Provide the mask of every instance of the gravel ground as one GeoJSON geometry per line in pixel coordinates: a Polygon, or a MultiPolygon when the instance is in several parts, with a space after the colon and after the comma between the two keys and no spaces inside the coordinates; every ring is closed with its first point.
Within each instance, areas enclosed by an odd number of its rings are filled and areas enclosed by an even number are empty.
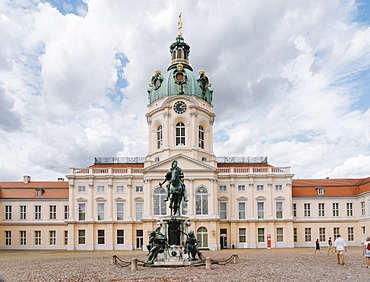
{"type": "Polygon", "coordinates": [[[345,255],[346,265],[337,265],[335,254],[327,255],[325,251],[321,254],[313,254],[313,249],[309,248],[281,249],[256,249],[211,251],[203,251],[204,255],[215,260],[224,260],[230,257],[233,253],[238,253],[238,264],[214,265],[212,270],[205,270],[205,266],[195,267],[166,268],[156,267],[138,267],[138,271],[131,271],[131,267],[121,267],[113,264],[113,254],[125,261],[131,261],[131,258],[136,257],[140,260],[146,260],[146,253],[139,251],[34,251],[27,250],[23,251],[16,251],[0,250],[0,281],[131,281],[370,281],[370,269],[365,268],[365,260],[362,256],[362,247],[350,247],[345,255]]]}

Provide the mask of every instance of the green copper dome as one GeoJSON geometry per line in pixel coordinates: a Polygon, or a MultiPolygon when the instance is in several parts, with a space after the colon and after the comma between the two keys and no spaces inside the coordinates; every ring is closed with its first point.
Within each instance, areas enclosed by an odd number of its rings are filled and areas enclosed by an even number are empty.
{"type": "Polygon", "coordinates": [[[184,42],[183,36],[178,36],[175,42],[171,44],[170,49],[172,59],[166,72],[163,74],[158,69],[155,73],[152,78],[148,88],[148,92],[149,104],[165,96],[174,95],[192,95],[202,99],[211,104],[213,90],[206,74],[202,70],[195,74],[189,61],[188,61],[190,50],[190,46],[184,42]]]}

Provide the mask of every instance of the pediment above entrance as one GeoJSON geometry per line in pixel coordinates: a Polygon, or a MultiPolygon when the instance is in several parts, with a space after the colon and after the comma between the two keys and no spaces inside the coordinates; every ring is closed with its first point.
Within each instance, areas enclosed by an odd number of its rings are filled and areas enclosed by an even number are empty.
{"type": "Polygon", "coordinates": [[[177,160],[178,164],[178,165],[184,172],[189,171],[213,171],[211,172],[217,171],[217,168],[195,159],[188,156],[180,153],[164,160],[158,162],[144,169],[143,172],[164,171],[168,171],[170,168],[174,160],[177,160]]]}

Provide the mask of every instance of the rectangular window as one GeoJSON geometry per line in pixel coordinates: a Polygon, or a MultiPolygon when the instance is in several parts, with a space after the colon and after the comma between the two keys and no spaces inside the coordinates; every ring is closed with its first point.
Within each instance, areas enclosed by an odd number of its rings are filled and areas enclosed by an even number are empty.
{"type": "Polygon", "coordinates": [[[353,203],[346,203],[347,211],[347,217],[353,217],[353,203]]]}
{"type": "Polygon", "coordinates": [[[310,217],[311,215],[311,203],[304,203],[304,217],[310,217]]]}
{"type": "Polygon", "coordinates": [[[339,215],[339,203],[334,203],[332,204],[333,210],[332,210],[333,212],[333,217],[338,217],[339,215]]]}
{"type": "Polygon", "coordinates": [[[264,219],[264,202],[257,202],[257,215],[258,219],[264,219]]]}
{"type": "Polygon", "coordinates": [[[84,203],[78,203],[78,217],[79,221],[83,221],[85,220],[86,212],[86,204],[84,203]]]}
{"type": "Polygon", "coordinates": [[[277,228],[276,231],[276,237],[277,235],[276,240],[278,242],[283,242],[283,228],[277,228]]]}
{"type": "Polygon", "coordinates": [[[276,202],[276,218],[278,219],[282,219],[283,217],[283,203],[281,202],[276,202]]]}
{"type": "Polygon", "coordinates": [[[116,193],[124,193],[124,186],[116,186],[116,193]]]}
{"type": "MultiPolygon", "coordinates": [[[[318,203],[318,216],[321,217],[325,217],[325,203],[318,203]]],[[[320,241],[322,241],[321,239],[320,241]]]]}
{"type": "Polygon", "coordinates": [[[20,231],[20,245],[26,245],[26,231],[20,231]]]}
{"type": "Polygon", "coordinates": [[[348,241],[354,241],[354,228],[352,227],[348,227],[348,241]]]}
{"type": "Polygon", "coordinates": [[[326,228],[319,228],[319,239],[321,242],[325,242],[326,240],[326,228]]]}
{"type": "Polygon", "coordinates": [[[97,214],[98,220],[105,220],[105,203],[97,203],[97,214]]]}
{"type": "Polygon", "coordinates": [[[136,186],[135,189],[136,187],[135,191],[138,192],[143,192],[143,186],[136,186]]]}
{"type": "Polygon", "coordinates": [[[64,232],[64,245],[68,245],[68,232],[66,229],[64,232]]]}
{"type": "Polygon", "coordinates": [[[124,230],[122,229],[118,230],[117,231],[117,245],[123,245],[124,243],[124,230]]]}
{"type": "Polygon", "coordinates": [[[297,217],[297,204],[295,203],[293,203],[292,206],[293,217],[297,217]]]}
{"type": "Polygon", "coordinates": [[[311,228],[305,228],[305,242],[311,242],[311,228]]]}
{"type": "Polygon", "coordinates": [[[245,187],[245,185],[238,185],[238,192],[242,192],[246,190],[245,187]]]}
{"type": "Polygon", "coordinates": [[[100,245],[104,245],[105,243],[105,230],[98,230],[98,244],[100,245]]]}
{"type": "Polygon", "coordinates": [[[56,205],[50,205],[49,208],[49,219],[56,219],[56,207],[57,209],[56,205]]]}
{"type": "Polygon", "coordinates": [[[41,214],[42,216],[41,210],[42,212],[41,205],[35,205],[34,208],[34,219],[39,220],[41,220],[42,219],[41,214]]]}
{"type": "Polygon", "coordinates": [[[297,237],[298,234],[297,233],[297,228],[293,228],[293,236],[294,242],[295,244],[298,240],[297,239],[298,235],[297,237]]]}
{"type": "Polygon", "coordinates": [[[136,220],[138,221],[142,220],[143,216],[143,203],[136,203],[136,220]]]}
{"type": "Polygon", "coordinates": [[[323,195],[324,193],[324,187],[317,187],[317,192],[319,195],[323,195]]]}
{"type": "Polygon", "coordinates": [[[10,205],[6,205],[4,206],[5,212],[5,214],[4,219],[7,220],[11,220],[12,218],[12,206],[10,205]]]}
{"type": "Polygon", "coordinates": [[[64,218],[66,221],[69,217],[69,205],[64,205],[64,218]]]}
{"type": "Polygon", "coordinates": [[[239,243],[246,243],[246,228],[239,228],[239,243]]]}
{"type": "Polygon", "coordinates": [[[117,203],[116,206],[117,216],[117,220],[123,220],[124,218],[124,203],[117,203]]]}
{"type": "Polygon", "coordinates": [[[52,230],[53,231],[49,231],[49,239],[50,245],[56,245],[56,231],[52,230]]]}
{"type": "Polygon", "coordinates": [[[35,230],[35,245],[41,245],[41,231],[37,230],[36,232],[35,230]]]}
{"type": "Polygon", "coordinates": [[[78,186],[78,193],[85,193],[86,191],[86,186],[78,186]]]}
{"type": "Polygon", "coordinates": [[[265,242],[265,239],[264,228],[258,228],[258,242],[260,243],[265,242]]]}
{"type": "Polygon", "coordinates": [[[105,193],[105,186],[97,186],[97,193],[105,193]]]}
{"type": "Polygon", "coordinates": [[[361,201],[360,204],[361,210],[361,214],[360,212],[361,216],[365,216],[365,201],[361,201]]]}
{"type": "Polygon", "coordinates": [[[219,192],[227,192],[227,186],[225,185],[219,185],[219,192]]]}
{"type": "Polygon", "coordinates": [[[22,220],[26,220],[27,218],[27,206],[25,205],[20,205],[19,208],[19,219],[22,220]]]}
{"type": "Polygon", "coordinates": [[[264,185],[257,185],[257,191],[264,191],[264,185]]]}
{"type": "Polygon", "coordinates": [[[334,227],[333,230],[333,236],[335,241],[338,237],[338,236],[340,233],[339,234],[340,228],[338,227],[334,227]]]}
{"type": "Polygon", "coordinates": [[[239,219],[246,219],[246,203],[244,202],[238,202],[238,209],[239,219]]]}
{"type": "Polygon", "coordinates": [[[83,245],[85,244],[85,237],[86,233],[85,235],[85,230],[78,230],[78,244],[83,245]]]}
{"type": "Polygon", "coordinates": [[[10,246],[11,244],[11,231],[5,231],[5,245],[10,246]]]}
{"type": "Polygon", "coordinates": [[[282,191],[283,189],[283,185],[275,185],[275,191],[282,191]]]}
{"type": "Polygon", "coordinates": [[[220,202],[220,219],[227,219],[227,203],[225,202],[220,202]]]}

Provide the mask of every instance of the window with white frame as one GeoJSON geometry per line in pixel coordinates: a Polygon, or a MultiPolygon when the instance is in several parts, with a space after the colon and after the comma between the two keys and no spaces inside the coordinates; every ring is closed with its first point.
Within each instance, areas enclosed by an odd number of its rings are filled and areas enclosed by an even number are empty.
{"type": "Polygon", "coordinates": [[[311,203],[304,203],[304,217],[311,217],[311,203]]]}
{"type": "Polygon", "coordinates": [[[246,190],[245,185],[238,185],[238,190],[236,191],[241,192],[247,191],[246,190]]]}
{"type": "Polygon", "coordinates": [[[41,245],[41,232],[40,230],[36,230],[34,234],[35,234],[35,245],[41,245]]]}
{"type": "Polygon", "coordinates": [[[282,191],[283,189],[283,185],[278,184],[280,185],[275,185],[275,191],[282,191]]]}
{"type": "Polygon", "coordinates": [[[257,202],[257,218],[260,219],[264,219],[264,214],[265,210],[264,212],[265,206],[264,208],[265,203],[263,202],[257,202]]]}
{"type": "Polygon", "coordinates": [[[116,237],[117,241],[117,245],[123,245],[124,243],[124,231],[123,229],[119,229],[115,232],[117,232],[117,236],[116,237]]]}
{"type": "Polygon", "coordinates": [[[298,237],[297,228],[293,228],[293,237],[294,243],[298,242],[298,237]]]}
{"type": "Polygon", "coordinates": [[[34,219],[39,220],[43,219],[42,218],[42,206],[40,205],[35,205],[34,208],[34,219]]]}
{"type": "MultiPolygon", "coordinates": [[[[183,200],[181,203],[181,206],[180,211],[181,215],[187,215],[188,209],[188,203],[183,200]]],[[[186,190],[185,193],[187,193],[186,190]]]]}
{"type": "Polygon", "coordinates": [[[353,203],[346,203],[346,206],[347,210],[346,208],[347,213],[347,217],[353,217],[353,203]]]}
{"type": "Polygon", "coordinates": [[[153,195],[153,201],[154,215],[166,215],[166,204],[165,200],[166,198],[166,194],[167,194],[165,189],[161,187],[158,187],[154,190],[153,195]]]}
{"type": "Polygon", "coordinates": [[[102,185],[98,186],[97,187],[97,193],[105,193],[105,186],[100,186],[102,185]]]}
{"type": "Polygon", "coordinates": [[[11,236],[12,238],[11,234],[11,231],[5,231],[5,245],[7,246],[11,245],[11,236]]]}
{"type": "Polygon", "coordinates": [[[316,188],[318,195],[324,195],[324,187],[318,187],[316,188]]]}
{"type": "Polygon", "coordinates": [[[20,245],[26,245],[26,231],[20,231],[20,236],[19,234],[20,238],[20,245]]]}
{"type": "Polygon", "coordinates": [[[276,218],[278,219],[282,219],[283,217],[283,202],[276,202],[276,218]]]}
{"type": "Polygon", "coordinates": [[[338,217],[339,215],[339,203],[332,203],[332,207],[333,217],[338,217]]]}
{"type": "Polygon", "coordinates": [[[205,248],[209,247],[208,246],[208,232],[207,228],[203,227],[201,227],[197,229],[197,239],[199,242],[198,247],[205,248]]]}
{"type": "Polygon", "coordinates": [[[119,202],[117,203],[116,204],[116,214],[117,220],[124,220],[124,204],[123,202],[119,202]]]}
{"type": "Polygon", "coordinates": [[[219,192],[227,192],[227,186],[225,185],[219,185],[219,192]]]}
{"type": "Polygon", "coordinates": [[[239,243],[246,243],[246,228],[239,228],[239,243]]]}
{"type": "Polygon", "coordinates": [[[204,138],[205,132],[203,127],[201,126],[199,126],[198,136],[199,138],[199,147],[203,149],[204,149],[204,138]]]}
{"type": "Polygon", "coordinates": [[[257,185],[257,187],[256,185],[257,189],[256,187],[257,191],[264,191],[264,185],[257,185]]]}
{"type": "Polygon", "coordinates": [[[348,236],[348,241],[354,241],[354,228],[352,227],[348,227],[348,234],[347,232],[348,236]]]}
{"type": "Polygon", "coordinates": [[[325,203],[318,203],[318,216],[321,217],[325,217],[325,203]]]}
{"type": "Polygon", "coordinates": [[[246,219],[246,202],[238,202],[238,218],[241,219],[246,219]]]}
{"type": "Polygon", "coordinates": [[[98,232],[98,245],[104,245],[105,243],[105,230],[97,230],[98,232]]]}
{"type": "Polygon", "coordinates": [[[361,201],[360,203],[361,213],[360,211],[361,216],[365,216],[365,201],[361,201]]]}
{"type": "Polygon", "coordinates": [[[311,242],[311,228],[305,228],[305,242],[311,242]]]}
{"type": "Polygon", "coordinates": [[[68,230],[65,230],[64,233],[64,245],[68,245],[68,230]]]}
{"type": "Polygon", "coordinates": [[[98,220],[105,220],[105,203],[97,203],[97,216],[98,220]]]}
{"type": "Polygon", "coordinates": [[[227,202],[221,202],[219,203],[220,215],[220,219],[227,219],[227,202]]]}
{"type": "Polygon", "coordinates": [[[200,187],[196,189],[195,196],[196,215],[208,215],[208,190],[204,187],[200,187]]]}
{"type": "Polygon", "coordinates": [[[263,228],[258,228],[258,242],[261,243],[265,242],[265,229],[263,228]]]}
{"type": "Polygon", "coordinates": [[[283,232],[283,228],[276,228],[276,241],[278,242],[282,242],[284,241],[283,232]]]}
{"type": "Polygon", "coordinates": [[[56,232],[55,230],[51,230],[50,232],[49,230],[49,244],[52,245],[56,245],[56,232]]]}
{"type": "Polygon", "coordinates": [[[158,149],[162,148],[163,144],[163,129],[161,124],[160,127],[159,125],[156,132],[157,136],[157,149],[158,149]]]}
{"type": "Polygon", "coordinates": [[[297,217],[297,204],[296,203],[292,203],[292,209],[293,217],[297,217]]]}
{"type": "Polygon", "coordinates": [[[124,186],[122,185],[118,186],[116,186],[116,193],[124,193],[124,186]]]}
{"type": "Polygon", "coordinates": [[[64,218],[66,221],[69,217],[69,205],[64,205],[64,218]]]}
{"type": "Polygon", "coordinates": [[[10,205],[5,205],[4,208],[4,219],[7,220],[11,220],[12,218],[12,206],[10,205]]]}
{"type": "Polygon", "coordinates": [[[338,238],[339,233],[340,235],[339,231],[340,233],[340,228],[338,227],[334,227],[333,230],[333,234],[334,240],[338,238]]]}
{"type": "Polygon", "coordinates": [[[56,219],[56,214],[57,206],[55,205],[49,205],[49,219],[56,219]]]}
{"type": "Polygon", "coordinates": [[[86,216],[86,204],[84,203],[78,203],[78,220],[80,221],[84,221],[86,216]]]}
{"type": "Polygon", "coordinates": [[[319,239],[321,242],[325,242],[326,240],[326,228],[319,228],[319,239]]]}
{"type": "Polygon", "coordinates": [[[85,245],[85,242],[86,234],[85,230],[78,230],[78,244],[81,245],[85,245]]]}
{"type": "Polygon", "coordinates": [[[19,219],[22,220],[26,220],[27,218],[27,206],[25,205],[20,205],[19,208],[19,219]]]}
{"type": "Polygon", "coordinates": [[[176,146],[185,146],[185,127],[184,123],[180,122],[176,124],[176,146]]]}
{"type": "Polygon", "coordinates": [[[85,193],[86,191],[86,186],[78,186],[78,188],[77,192],[80,193],[85,193]]]}
{"type": "Polygon", "coordinates": [[[136,211],[136,220],[138,221],[142,220],[143,216],[143,203],[136,203],[135,207],[136,211]]]}
{"type": "Polygon", "coordinates": [[[140,192],[138,193],[143,192],[143,186],[136,186],[135,188],[135,192],[140,192]]]}

